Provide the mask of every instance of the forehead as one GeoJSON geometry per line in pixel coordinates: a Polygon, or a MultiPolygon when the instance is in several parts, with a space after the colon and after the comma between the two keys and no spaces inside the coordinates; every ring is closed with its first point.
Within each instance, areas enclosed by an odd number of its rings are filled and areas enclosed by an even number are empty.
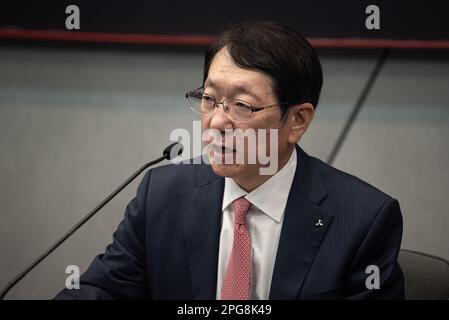
{"type": "Polygon", "coordinates": [[[267,75],[261,71],[242,68],[235,63],[226,48],[222,48],[214,57],[209,69],[207,78],[204,84],[205,88],[211,88],[223,92],[223,94],[231,94],[240,93],[252,95],[261,100],[274,96],[272,79],[267,75]]]}

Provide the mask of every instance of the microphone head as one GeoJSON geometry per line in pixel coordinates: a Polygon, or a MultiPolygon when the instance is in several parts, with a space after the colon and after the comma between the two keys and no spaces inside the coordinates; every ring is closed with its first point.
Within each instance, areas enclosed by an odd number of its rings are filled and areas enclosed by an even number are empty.
{"type": "Polygon", "coordinates": [[[170,160],[182,154],[183,150],[183,145],[179,142],[174,142],[168,146],[163,150],[163,154],[167,160],[170,160]]]}

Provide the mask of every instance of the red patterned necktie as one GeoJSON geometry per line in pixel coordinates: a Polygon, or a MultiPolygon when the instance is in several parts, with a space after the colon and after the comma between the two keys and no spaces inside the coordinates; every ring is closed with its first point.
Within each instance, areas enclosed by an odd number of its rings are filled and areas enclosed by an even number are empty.
{"type": "Polygon", "coordinates": [[[233,202],[234,216],[234,236],[232,252],[228,262],[228,264],[224,279],[221,295],[221,300],[248,300],[250,297],[250,284],[252,264],[251,245],[251,239],[246,219],[247,213],[251,205],[249,201],[242,197],[233,202]]]}

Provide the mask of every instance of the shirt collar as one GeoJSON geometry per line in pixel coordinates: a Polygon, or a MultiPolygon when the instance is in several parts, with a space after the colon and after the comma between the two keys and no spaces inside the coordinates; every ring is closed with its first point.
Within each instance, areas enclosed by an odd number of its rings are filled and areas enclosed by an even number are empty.
{"type": "Polygon", "coordinates": [[[249,193],[243,189],[231,178],[225,178],[225,183],[222,210],[224,210],[235,200],[243,196],[255,206],[276,221],[280,222],[284,213],[288,197],[296,169],[297,163],[297,157],[296,150],[293,149],[291,157],[285,166],[261,185],[249,193]]]}

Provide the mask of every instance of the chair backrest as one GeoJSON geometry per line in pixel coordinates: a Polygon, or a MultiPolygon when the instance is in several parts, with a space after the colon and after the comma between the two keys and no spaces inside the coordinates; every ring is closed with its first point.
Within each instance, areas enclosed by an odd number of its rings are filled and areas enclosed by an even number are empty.
{"type": "Polygon", "coordinates": [[[402,249],[400,251],[398,260],[404,275],[405,281],[405,298],[409,300],[436,300],[434,299],[445,300],[449,299],[449,262],[439,257],[434,256],[410,250],[402,249]]]}

